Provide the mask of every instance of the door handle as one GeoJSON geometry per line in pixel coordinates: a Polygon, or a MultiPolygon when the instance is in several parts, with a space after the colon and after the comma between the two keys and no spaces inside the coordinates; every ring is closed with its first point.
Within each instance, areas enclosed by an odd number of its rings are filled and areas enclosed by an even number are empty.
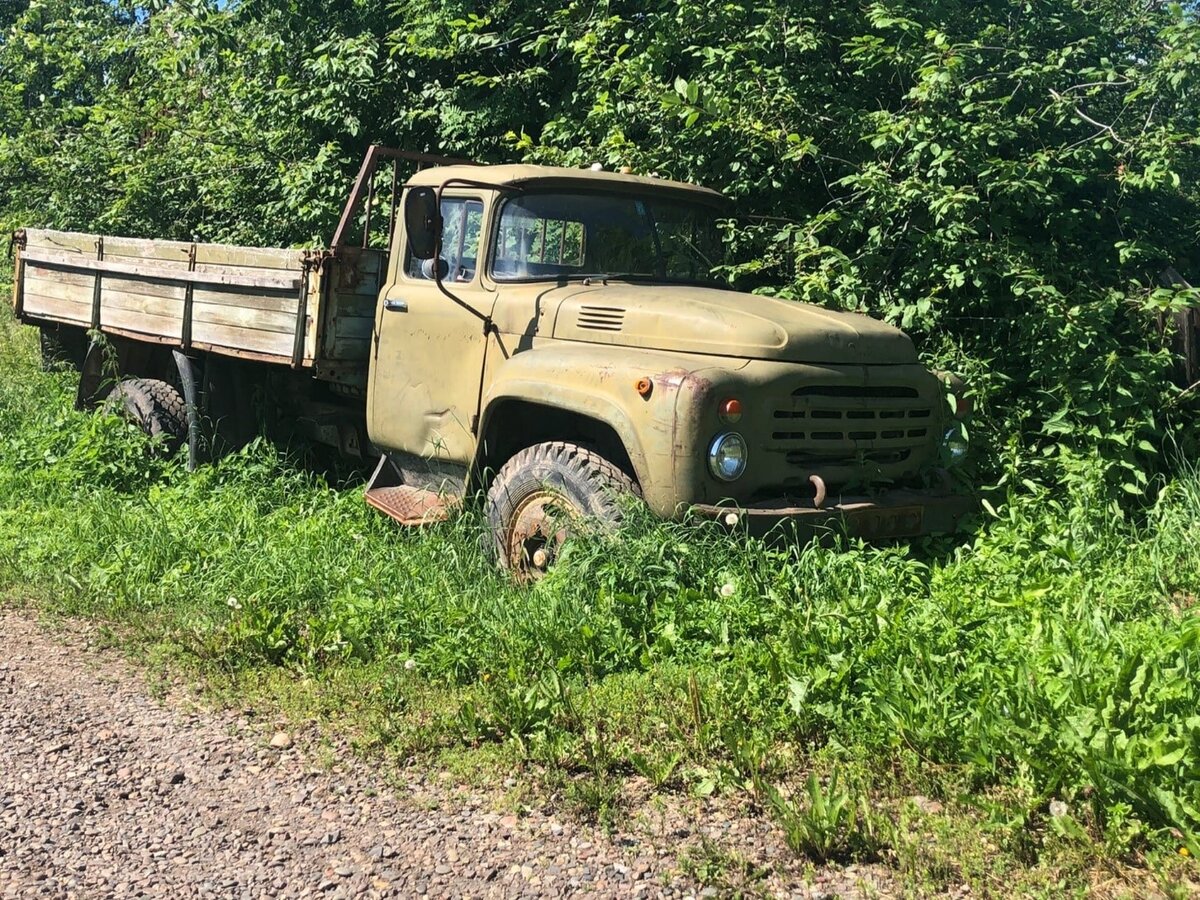
{"type": "Polygon", "coordinates": [[[393,312],[407,312],[409,308],[407,301],[400,299],[385,299],[385,310],[393,312]]]}

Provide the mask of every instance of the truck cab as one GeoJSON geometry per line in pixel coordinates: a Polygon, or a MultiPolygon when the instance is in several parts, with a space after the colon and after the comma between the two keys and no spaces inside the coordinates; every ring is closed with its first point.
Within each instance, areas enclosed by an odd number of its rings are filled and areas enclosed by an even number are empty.
{"type": "Polygon", "coordinates": [[[693,511],[759,532],[786,521],[812,531],[832,527],[875,538],[952,530],[971,503],[947,491],[944,467],[963,453],[950,394],[963,390],[926,370],[905,333],[868,317],[731,290],[712,275],[722,261],[721,223],[730,207],[721,194],[695,185],[618,173],[522,165],[429,167],[408,180],[393,235],[372,338],[367,401],[367,432],[396,483],[415,491],[454,493],[482,485],[500,559],[535,576],[550,563],[574,521],[617,521],[626,502],[642,502],[662,517],[693,511]]]}

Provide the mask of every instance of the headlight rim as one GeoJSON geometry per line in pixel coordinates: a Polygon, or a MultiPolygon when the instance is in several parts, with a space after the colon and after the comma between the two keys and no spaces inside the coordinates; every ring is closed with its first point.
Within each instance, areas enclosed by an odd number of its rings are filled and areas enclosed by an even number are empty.
{"type": "Polygon", "coordinates": [[[748,466],[748,444],[744,436],[739,432],[731,430],[724,430],[715,435],[709,443],[706,455],[707,464],[710,474],[719,481],[729,483],[736,481],[744,475],[748,466]],[[742,455],[740,465],[734,475],[725,475],[718,464],[719,454],[725,442],[731,439],[740,442],[742,455]]]}
{"type": "Polygon", "coordinates": [[[954,468],[962,465],[969,454],[970,448],[969,436],[961,421],[955,420],[945,431],[942,436],[940,450],[947,467],[954,468]]]}

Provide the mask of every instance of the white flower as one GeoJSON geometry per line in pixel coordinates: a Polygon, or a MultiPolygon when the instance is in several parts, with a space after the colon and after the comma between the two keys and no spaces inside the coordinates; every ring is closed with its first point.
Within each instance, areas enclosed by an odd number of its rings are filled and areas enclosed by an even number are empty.
{"type": "Polygon", "coordinates": [[[229,596],[226,601],[226,604],[232,609],[237,610],[242,608],[241,604],[235,596],[229,596]]]}
{"type": "Polygon", "coordinates": [[[405,661],[404,666],[405,670],[412,670],[416,668],[416,661],[413,659],[409,659],[405,661]]]}
{"type": "Polygon", "coordinates": [[[1066,803],[1060,800],[1052,800],[1049,804],[1049,813],[1054,818],[1060,818],[1068,815],[1068,807],[1066,803]]]}
{"type": "Polygon", "coordinates": [[[726,583],[721,586],[720,591],[721,596],[726,598],[732,596],[735,592],[735,586],[731,583],[726,583]]]}

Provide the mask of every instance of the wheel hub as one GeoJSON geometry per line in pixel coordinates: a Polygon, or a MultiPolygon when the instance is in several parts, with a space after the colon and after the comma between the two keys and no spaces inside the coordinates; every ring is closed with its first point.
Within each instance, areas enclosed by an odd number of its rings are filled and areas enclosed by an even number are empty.
{"type": "Polygon", "coordinates": [[[552,564],[569,533],[566,522],[571,516],[571,504],[558,494],[550,491],[538,491],[523,499],[514,512],[507,542],[506,552],[511,569],[527,578],[537,579],[543,576],[552,564]]]}

